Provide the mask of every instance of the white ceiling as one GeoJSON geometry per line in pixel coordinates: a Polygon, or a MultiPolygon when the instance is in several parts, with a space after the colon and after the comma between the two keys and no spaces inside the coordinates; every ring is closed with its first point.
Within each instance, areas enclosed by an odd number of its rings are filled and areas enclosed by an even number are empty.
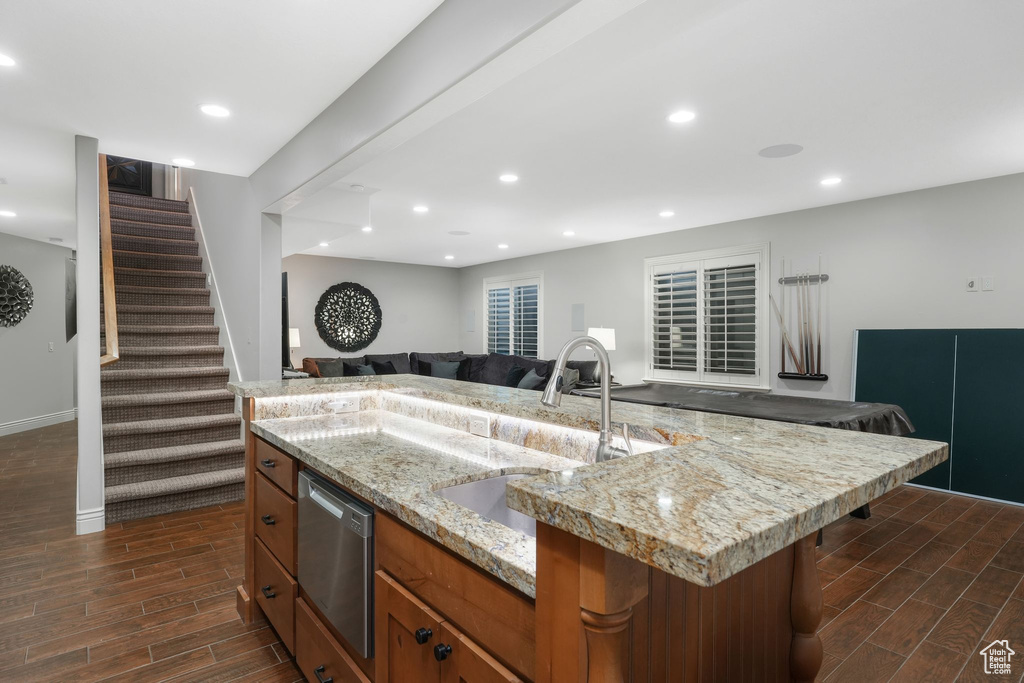
{"type": "Polygon", "coordinates": [[[329,247],[318,247],[307,235],[304,253],[370,258],[454,267],[1024,171],[1024,40],[1024,4],[1015,0],[860,0],[852,3],[803,0],[692,2],[651,0],[397,148],[367,163],[327,192],[346,189],[352,182],[380,189],[371,197],[374,233],[363,234],[341,219],[330,232],[330,195],[317,198],[318,241],[328,235],[329,247]],[[762,159],[757,150],[780,142],[804,145],[804,153],[784,159],[762,159]],[[699,114],[690,125],[670,125],[664,117],[682,107],[699,114]],[[501,184],[496,177],[507,170],[521,176],[516,185],[501,184]],[[818,181],[833,174],[844,178],[839,186],[822,187],[818,181]],[[426,215],[412,213],[413,204],[429,205],[426,215]],[[663,208],[676,211],[671,220],[657,217],[663,208]],[[449,236],[452,230],[470,231],[470,236],[449,236]]]}
{"type": "Polygon", "coordinates": [[[380,3],[355,0],[237,0],[154,2],[39,0],[0,0],[0,52],[17,60],[15,68],[0,67],[0,175],[9,181],[0,187],[0,208],[17,211],[17,219],[0,219],[0,231],[41,239],[56,235],[74,243],[74,200],[73,135],[81,134],[98,138],[103,152],[167,163],[178,156],[193,159],[199,169],[248,176],[325,108],[440,4],[441,0],[389,0],[380,3]],[[230,108],[232,116],[221,120],[202,115],[197,105],[214,102],[230,108]]]}

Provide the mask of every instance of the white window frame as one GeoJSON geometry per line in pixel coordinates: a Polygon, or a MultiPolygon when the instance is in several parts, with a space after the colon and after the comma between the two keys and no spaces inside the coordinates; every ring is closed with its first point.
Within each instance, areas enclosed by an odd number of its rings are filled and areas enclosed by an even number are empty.
{"type": "Polygon", "coordinates": [[[770,281],[770,243],[761,243],[711,250],[646,258],[644,262],[645,324],[645,367],[643,381],[694,385],[762,390],[770,389],[769,345],[770,341],[769,293],[770,281]],[[756,335],[755,356],[756,375],[726,375],[704,371],[703,358],[704,297],[702,293],[697,297],[698,351],[697,372],[653,369],[653,273],[661,266],[672,264],[698,265],[697,281],[703,283],[703,271],[706,263],[715,260],[723,261],[755,255],[758,259],[756,279],[757,289],[755,300],[755,331],[756,335]]]}
{"type": "MultiPolygon", "coordinates": [[[[544,301],[544,273],[539,271],[511,275],[490,277],[483,280],[482,297],[483,304],[482,327],[483,353],[489,353],[489,330],[488,326],[489,318],[489,290],[505,287],[512,288],[516,286],[535,283],[537,285],[538,297],[537,326],[537,358],[543,358],[544,301]]],[[[516,350],[510,348],[511,355],[517,355],[516,350]]]]}

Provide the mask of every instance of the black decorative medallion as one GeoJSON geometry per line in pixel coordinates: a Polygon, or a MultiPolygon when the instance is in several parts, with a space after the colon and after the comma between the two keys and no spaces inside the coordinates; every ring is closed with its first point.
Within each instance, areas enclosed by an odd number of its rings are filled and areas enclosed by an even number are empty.
{"type": "Polygon", "coordinates": [[[378,300],[371,291],[356,283],[344,282],[332,286],[321,296],[315,309],[314,320],[319,335],[331,347],[343,352],[353,352],[367,347],[377,336],[381,327],[382,313],[378,300]]]}
{"type": "Polygon", "coordinates": [[[107,161],[108,181],[109,189],[115,191],[150,196],[152,195],[152,162],[107,155],[107,161]]]}
{"type": "Polygon", "coordinates": [[[33,287],[20,271],[8,265],[0,265],[0,326],[7,327],[13,327],[17,325],[25,318],[32,308],[34,303],[33,287]]]}

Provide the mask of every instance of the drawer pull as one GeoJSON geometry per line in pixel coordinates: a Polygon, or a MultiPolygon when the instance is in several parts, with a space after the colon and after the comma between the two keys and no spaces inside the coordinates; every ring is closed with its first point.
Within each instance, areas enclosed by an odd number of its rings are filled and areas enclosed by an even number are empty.
{"type": "Polygon", "coordinates": [[[268,599],[272,599],[276,597],[276,593],[271,590],[272,585],[266,585],[261,588],[263,595],[268,599]]]}
{"type": "Polygon", "coordinates": [[[434,647],[433,653],[435,658],[439,663],[446,660],[452,651],[451,645],[439,644],[434,647]]]}
{"type": "Polygon", "coordinates": [[[261,460],[260,464],[267,468],[273,468],[277,465],[274,460],[268,458],[261,460]]]}
{"type": "Polygon", "coordinates": [[[319,683],[333,683],[333,677],[329,677],[325,678],[321,676],[325,671],[325,667],[326,666],[322,665],[313,670],[319,683]]]}
{"type": "Polygon", "coordinates": [[[428,640],[432,637],[432,629],[420,628],[414,632],[415,639],[418,644],[426,644],[428,640]]]}
{"type": "Polygon", "coordinates": [[[261,521],[266,525],[271,526],[276,524],[276,520],[270,515],[268,514],[261,517],[261,521]]]}

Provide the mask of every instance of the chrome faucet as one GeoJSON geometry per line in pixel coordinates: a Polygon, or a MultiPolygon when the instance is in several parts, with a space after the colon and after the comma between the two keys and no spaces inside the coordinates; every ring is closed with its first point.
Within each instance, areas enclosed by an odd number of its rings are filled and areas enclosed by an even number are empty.
{"type": "Polygon", "coordinates": [[[623,449],[611,445],[611,398],[610,394],[611,380],[610,362],[607,351],[597,339],[589,336],[581,336],[566,343],[559,353],[552,374],[542,395],[541,402],[548,407],[556,408],[560,405],[563,376],[569,356],[577,348],[584,345],[593,348],[598,357],[600,376],[601,425],[596,460],[602,462],[632,454],[632,446],[628,432],[628,425],[623,424],[623,438],[627,448],[623,449]]]}

